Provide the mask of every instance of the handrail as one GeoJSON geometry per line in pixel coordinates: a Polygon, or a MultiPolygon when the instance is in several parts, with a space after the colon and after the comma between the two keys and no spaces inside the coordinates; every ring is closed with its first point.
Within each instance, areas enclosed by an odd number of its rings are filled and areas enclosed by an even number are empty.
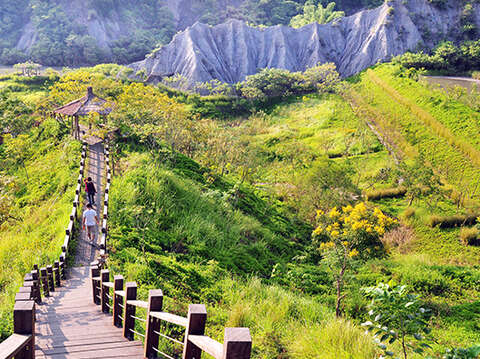
{"type": "Polygon", "coordinates": [[[102,312],[112,314],[114,326],[123,326],[123,336],[132,341],[136,335],[144,338],[144,358],[154,358],[159,353],[170,359],[168,354],[161,352],[158,347],[160,338],[168,340],[177,345],[183,345],[183,352],[182,359],[188,359],[199,358],[204,351],[216,359],[249,359],[251,355],[252,340],[248,328],[225,328],[223,344],[205,335],[206,319],[207,315],[205,306],[201,304],[190,304],[188,310],[188,317],[183,317],[175,314],[162,311],[163,303],[163,292],[158,289],[149,291],[149,301],[137,300],[137,284],[133,282],[124,283],[123,275],[115,275],[114,280],[110,282],[110,271],[102,267],[97,260],[91,264],[92,295],[94,303],[101,306],[102,312]],[[163,321],[185,328],[184,342],[160,332],[161,328],[161,321],[163,321]],[[135,324],[136,320],[145,323],[145,333],[138,332],[135,324]],[[147,309],[146,318],[141,318],[136,313],[136,308],[147,309]],[[114,290],[110,296],[110,289],[114,290]]]}
{"type": "Polygon", "coordinates": [[[26,346],[30,344],[33,337],[33,334],[27,335],[23,335],[14,333],[0,344],[0,359],[10,359],[15,357],[20,351],[24,350],[26,346]]]}
{"type": "Polygon", "coordinates": [[[72,210],[69,215],[69,221],[65,231],[65,236],[63,244],[61,248],[62,252],[58,260],[53,263],[42,268],[35,264],[32,271],[26,274],[25,273],[23,285],[18,291],[15,297],[15,304],[13,312],[14,333],[0,344],[0,359],[9,359],[18,356],[24,358],[34,358],[35,324],[35,303],[42,303],[42,291],[44,296],[48,297],[56,288],[61,286],[61,280],[66,278],[66,273],[65,269],[70,245],[70,241],[73,237],[75,229],[75,224],[78,219],[78,207],[80,203],[80,195],[84,170],[87,144],[83,142],[82,149],[80,166],[75,193],[75,197],[72,204],[72,210]]]}
{"type": "Polygon", "coordinates": [[[203,335],[189,335],[188,340],[205,352],[217,359],[222,359],[223,349],[223,345],[215,340],[203,335]]]}
{"type": "Polygon", "coordinates": [[[127,300],[127,304],[130,305],[141,308],[148,309],[148,303],[146,301],[136,300],[127,300]]]}
{"type": "Polygon", "coordinates": [[[104,205],[102,220],[101,234],[100,241],[100,255],[105,256],[107,252],[108,222],[107,224],[108,216],[109,195],[109,191],[111,180],[111,174],[109,154],[109,146],[107,142],[104,147],[104,154],[106,166],[107,182],[105,190],[104,199],[103,203],[104,205]]]}
{"type": "Polygon", "coordinates": [[[150,316],[153,318],[159,319],[179,326],[186,327],[188,323],[188,322],[187,318],[170,313],[166,312],[150,312],[150,316]]]}

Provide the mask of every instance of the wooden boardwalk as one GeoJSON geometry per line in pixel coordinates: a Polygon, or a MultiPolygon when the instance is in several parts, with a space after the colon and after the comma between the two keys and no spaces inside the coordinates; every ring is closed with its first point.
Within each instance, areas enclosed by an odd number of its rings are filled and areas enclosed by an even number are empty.
{"type": "MultiPolygon", "coordinates": [[[[89,264],[95,259],[98,253],[98,233],[95,244],[89,243],[84,232],[80,231],[75,259],[75,267],[68,269],[67,280],[37,307],[36,314],[36,322],[35,351],[36,357],[41,359],[48,358],[143,358],[143,344],[138,341],[129,341],[123,337],[121,328],[113,326],[112,317],[101,312],[101,308],[93,303],[89,264]]],[[[91,141],[88,156],[89,160],[87,177],[92,177],[98,192],[96,198],[96,209],[101,220],[100,211],[102,200],[101,194],[104,164],[103,149],[102,143],[91,141]]]]}

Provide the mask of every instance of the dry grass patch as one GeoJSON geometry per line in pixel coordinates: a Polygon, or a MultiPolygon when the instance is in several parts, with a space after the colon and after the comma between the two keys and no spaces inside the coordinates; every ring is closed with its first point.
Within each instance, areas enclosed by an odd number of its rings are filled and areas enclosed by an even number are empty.
{"type": "Polygon", "coordinates": [[[409,245],[414,241],[416,237],[414,232],[412,228],[408,227],[409,226],[402,225],[386,233],[381,239],[382,242],[387,252],[391,252],[394,249],[398,249],[399,252],[404,254],[408,252],[409,245]]]}

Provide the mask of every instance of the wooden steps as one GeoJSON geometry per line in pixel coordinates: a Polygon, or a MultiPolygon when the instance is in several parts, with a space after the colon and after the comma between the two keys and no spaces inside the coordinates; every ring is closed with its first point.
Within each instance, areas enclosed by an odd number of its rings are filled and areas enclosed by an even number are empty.
{"type": "Polygon", "coordinates": [[[39,306],[36,311],[37,318],[36,325],[36,358],[121,358],[125,357],[136,358],[143,358],[143,344],[139,341],[129,341],[122,336],[122,329],[112,325],[112,317],[102,313],[99,307],[91,301],[91,284],[88,267],[75,267],[68,270],[68,279],[63,286],[56,291],[39,306]]]}

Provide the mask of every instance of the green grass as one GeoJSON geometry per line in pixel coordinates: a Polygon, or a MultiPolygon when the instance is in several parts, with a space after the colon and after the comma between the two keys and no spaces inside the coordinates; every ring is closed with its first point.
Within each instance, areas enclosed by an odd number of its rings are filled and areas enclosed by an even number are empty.
{"type": "MultiPolygon", "coordinates": [[[[0,227],[0,286],[2,290],[0,297],[0,337],[4,338],[11,333],[12,310],[15,293],[23,281],[23,276],[32,269],[33,264],[45,265],[56,260],[61,253],[61,249],[75,191],[77,170],[80,156],[80,144],[69,140],[55,140],[48,135],[38,135],[43,126],[33,130],[26,140],[31,141],[29,148],[30,154],[26,162],[28,181],[23,167],[10,167],[5,171],[0,172],[1,177],[11,179],[12,186],[9,192],[13,197],[12,207],[10,211],[17,219],[4,222],[0,227]]],[[[0,150],[6,146],[0,146],[0,150]]]]}

